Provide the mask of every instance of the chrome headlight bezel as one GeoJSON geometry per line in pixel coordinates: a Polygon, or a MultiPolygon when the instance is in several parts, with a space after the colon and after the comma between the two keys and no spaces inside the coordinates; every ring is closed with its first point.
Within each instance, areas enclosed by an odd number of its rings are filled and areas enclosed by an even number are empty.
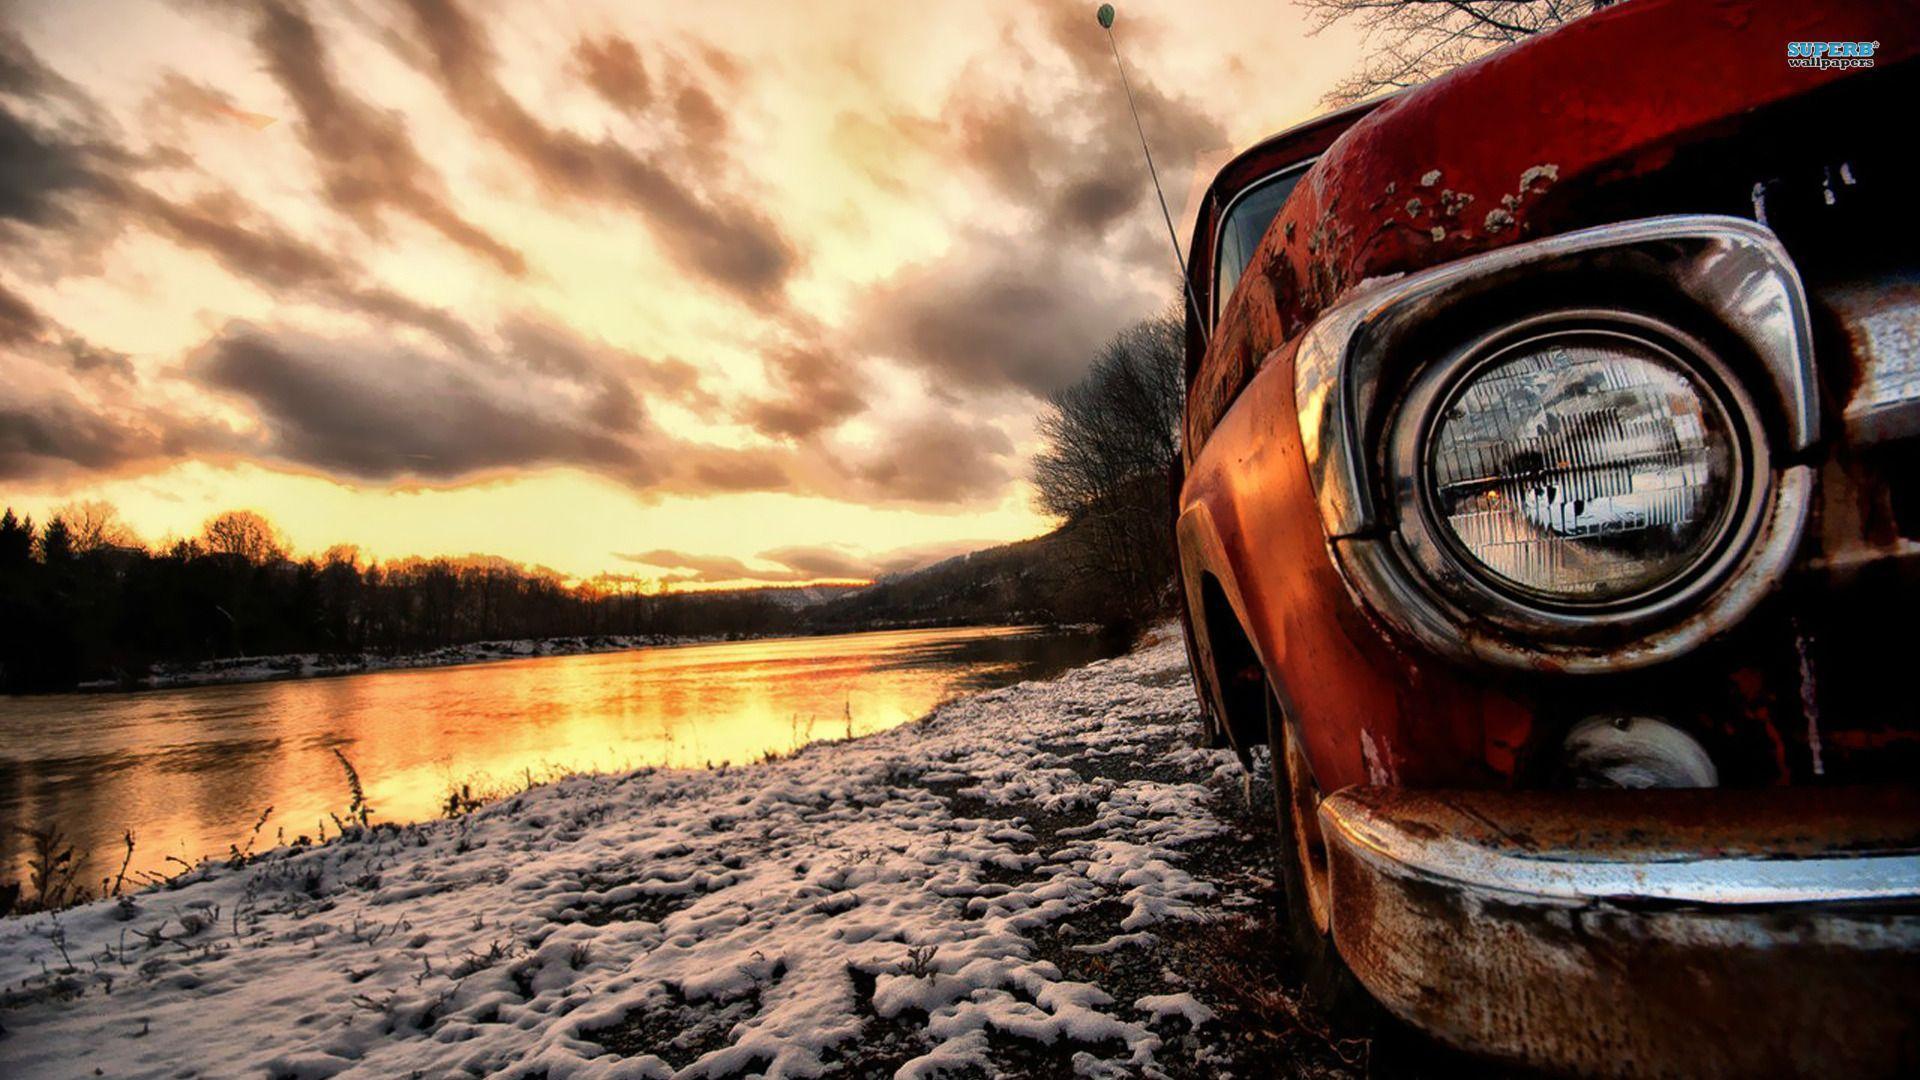
{"type": "MultiPolygon", "coordinates": [[[[1533,671],[1608,672],[1645,667],[1683,654],[1742,620],[1785,575],[1807,524],[1814,481],[1811,466],[1780,461],[1813,445],[1820,427],[1810,317],[1798,274],[1777,237],[1753,221],[1712,215],[1679,215],[1622,222],[1500,248],[1412,274],[1366,282],[1321,315],[1293,349],[1293,374],[1302,450],[1335,565],[1361,606],[1390,629],[1443,656],[1533,671]],[[1429,518],[1399,478],[1419,476],[1394,440],[1395,416],[1427,416],[1400,404],[1411,394],[1439,395],[1447,386],[1445,363],[1422,372],[1432,327],[1479,311],[1479,326],[1522,322],[1559,306],[1540,298],[1578,295],[1602,279],[1658,294],[1651,306],[1628,301],[1599,313],[1635,335],[1651,333],[1710,379],[1745,440],[1741,503],[1710,557],[1668,588],[1601,610],[1559,610],[1484,587],[1438,541],[1429,518]],[[1651,318],[1656,310],[1713,328],[1715,347],[1710,350],[1666,321],[1651,318]]],[[[1472,356],[1474,342],[1457,351],[1439,349],[1446,356],[1472,356]]]]}
{"type": "Polygon", "coordinates": [[[1639,313],[1590,309],[1547,312],[1500,327],[1467,343],[1420,371],[1398,403],[1387,429],[1385,461],[1390,497],[1396,509],[1398,535],[1412,564],[1430,586],[1463,609],[1519,634],[1557,636],[1609,627],[1643,625],[1695,603],[1729,574],[1751,545],[1771,490],[1771,461],[1758,407],[1725,363],[1696,338],[1667,323],[1639,313]],[[1447,403],[1478,374],[1519,351],[1562,336],[1614,336],[1652,352],[1686,375],[1724,420],[1731,442],[1730,488],[1711,533],[1684,566],[1633,595],[1593,603],[1556,600],[1498,580],[1453,538],[1435,503],[1430,480],[1432,444],[1447,403]]]}

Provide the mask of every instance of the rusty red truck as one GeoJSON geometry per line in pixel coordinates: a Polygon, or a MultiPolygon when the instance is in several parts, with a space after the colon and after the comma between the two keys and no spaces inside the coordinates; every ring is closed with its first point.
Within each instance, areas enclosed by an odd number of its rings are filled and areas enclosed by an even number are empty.
{"type": "Polygon", "coordinates": [[[1317,986],[1353,978],[1391,1012],[1457,1046],[1517,1062],[1578,1073],[1895,1073],[1920,1061],[1920,712],[1913,689],[1913,599],[1920,594],[1920,264],[1911,135],[1920,95],[1920,15],[1913,4],[1631,0],[1495,53],[1430,83],[1304,124],[1241,153],[1212,180],[1190,242],[1184,465],[1175,511],[1190,652],[1208,731],[1243,752],[1270,745],[1282,838],[1278,856],[1294,951],[1317,986]]]}

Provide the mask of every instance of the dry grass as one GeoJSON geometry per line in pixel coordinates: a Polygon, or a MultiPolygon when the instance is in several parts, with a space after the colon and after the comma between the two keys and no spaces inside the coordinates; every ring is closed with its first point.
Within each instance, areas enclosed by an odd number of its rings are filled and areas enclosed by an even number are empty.
{"type": "MultiPolygon", "coordinates": [[[[134,833],[125,830],[117,873],[99,878],[97,887],[83,876],[95,853],[80,851],[56,822],[40,828],[14,827],[13,831],[28,840],[27,879],[23,882],[0,880],[0,917],[60,911],[100,899],[119,897],[141,889],[171,886],[197,866],[170,854],[165,861],[176,869],[168,875],[150,870],[131,871],[136,845],[134,833]]],[[[332,751],[342,767],[350,798],[346,814],[328,813],[342,837],[359,830],[373,829],[372,808],[359,773],[338,748],[332,751]]],[[[234,867],[246,866],[256,858],[260,834],[274,809],[270,805],[260,813],[243,845],[232,843],[223,861],[234,867]]],[[[326,840],[324,818],[320,828],[322,841],[326,840]]],[[[534,783],[529,773],[528,788],[534,783]]],[[[302,836],[295,843],[308,842],[302,836]]]]}
{"type": "MultiPolygon", "coordinates": [[[[335,747],[331,751],[342,767],[347,781],[350,795],[347,821],[362,828],[370,827],[372,808],[368,802],[358,773],[350,761],[339,748],[335,747]]],[[[337,815],[333,815],[335,822],[344,833],[346,826],[337,815]]]]}
{"type": "Polygon", "coordinates": [[[1371,1074],[1371,1039],[1338,1034],[1294,982],[1287,971],[1288,951],[1275,910],[1263,909],[1256,914],[1220,913],[1165,935],[1176,968],[1192,981],[1195,994],[1214,1006],[1236,1050],[1247,1060],[1287,1060],[1297,1062],[1303,1075],[1364,1076],[1371,1074]]]}
{"type": "MultiPolygon", "coordinates": [[[[595,768],[581,768],[549,762],[537,773],[530,767],[525,768],[521,777],[500,781],[485,773],[479,773],[457,780],[450,779],[440,807],[441,816],[450,819],[462,817],[488,805],[575,777],[600,774],[602,770],[595,768]]],[[[632,771],[630,765],[620,765],[614,771],[624,772],[632,771]]]]}

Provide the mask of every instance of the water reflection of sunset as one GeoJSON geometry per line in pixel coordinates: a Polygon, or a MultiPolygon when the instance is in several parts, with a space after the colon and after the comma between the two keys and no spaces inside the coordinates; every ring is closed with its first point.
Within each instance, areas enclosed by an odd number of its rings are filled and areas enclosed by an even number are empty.
{"type": "MultiPolygon", "coordinates": [[[[126,694],[0,699],[0,730],[15,757],[0,762],[0,818],[28,827],[57,824],[81,850],[92,850],[89,876],[111,875],[120,864],[123,829],[136,834],[135,871],[167,871],[169,856],[190,860],[240,843],[270,806],[257,846],[338,828],[328,814],[345,811],[349,795],[335,747],[358,769],[377,821],[410,821],[438,816],[450,789],[467,782],[476,793],[517,788],[561,771],[743,763],[811,741],[870,733],[916,718],[956,692],[1046,672],[1096,654],[1093,641],[1010,628],[890,632],[665,648],[310,680],[126,694]]],[[[24,856],[17,836],[0,837],[0,862],[17,871],[24,856]]]]}

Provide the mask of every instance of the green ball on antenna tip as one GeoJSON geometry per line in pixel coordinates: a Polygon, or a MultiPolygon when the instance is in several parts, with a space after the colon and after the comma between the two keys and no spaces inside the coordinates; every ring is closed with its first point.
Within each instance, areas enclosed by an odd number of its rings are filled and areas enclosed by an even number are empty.
{"type": "Polygon", "coordinates": [[[1112,4],[1102,4],[1097,10],[1097,18],[1100,25],[1104,28],[1110,29],[1113,25],[1116,13],[1112,4]]]}

